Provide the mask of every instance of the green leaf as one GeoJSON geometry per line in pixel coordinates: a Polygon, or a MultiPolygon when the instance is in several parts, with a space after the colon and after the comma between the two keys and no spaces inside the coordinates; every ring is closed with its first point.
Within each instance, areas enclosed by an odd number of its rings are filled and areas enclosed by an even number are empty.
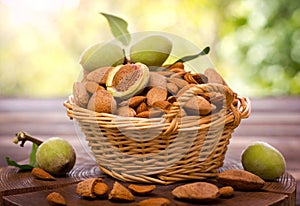
{"type": "Polygon", "coordinates": [[[9,166],[14,166],[19,168],[21,170],[19,171],[32,170],[34,167],[32,165],[26,164],[21,165],[12,160],[11,161],[9,157],[6,157],[6,161],[9,166]]]}
{"type": "Polygon", "coordinates": [[[37,144],[33,143],[32,145],[32,149],[30,155],[29,164],[33,166],[34,167],[35,167],[37,163],[36,162],[36,153],[38,146],[37,144]]]}
{"type": "Polygon", "coordinates": [[[178,62],[186,62],[194,59],[200,56],[203,56],[208,54],[210,50],[210,47],[207,47],[205,48],[200,52],[194,55],[192,55],[186,56],[178,60],[172,64],[170,65],[172,65],[178,62]]]}
{"type": "Polygon", "coordinates": [[[122,44],[126,46],[127,45],[130,43],[130,36],[128,30],[127,31],[128,24],[126,21],[119,17],[112,15],[100,12],[107,20],[109,24],[112,34],[122,42],[122,44]]]}
{"type": "Polygon", "coordinates": [[[6,161],[9,166],[13,166],[17,167],[22,171],[26,170],[30,170],[34,168],[35,167],[37,163],[36,162],[36,152],[38,148],[38,145],[34,143],[32,145],[32,149],[30,154],[29,163],[30,164],[25,164],[21,165],[16,162],[12,160],[8,157],[6,157],[6,161]]]}

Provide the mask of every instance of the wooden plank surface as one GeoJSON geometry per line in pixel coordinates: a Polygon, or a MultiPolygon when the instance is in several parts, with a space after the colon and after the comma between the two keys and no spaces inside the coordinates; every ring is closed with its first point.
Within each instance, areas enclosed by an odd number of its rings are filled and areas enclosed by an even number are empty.
{"type": "MultiPolygon", "coordinates": [[[[96,164],[84,155],[79,157],[80,166],[76,167],[65,177],[56,178],[56,181],[45,181],[36,179],[28,172],[18,172],[16,168],[4,168],[0,169],[0,193],[3,197],[3,204],[17,206],[17,205],[28,206],[32,206],[47,205],[46,196],[52,192],[58,192],[64,196],[68,204],[73,206],[104,205],[119,205],[121,204],[109,201],[106,198],[102,198],[91,200],[80,198],[76,193],[76,183],[81,180],[91,177],[101,177],[103,180],[109,187],[111,189],[115,179],[114,179],[102,174],[96,164]]],[[[219,206],[229,205],[233,206],[238,205],[271,205],[275,204],[282,205],[289,205],[290,202],[295,202],[295,180],[290,174],[285,173],[279,181],[271,182],[267,182],[261,191],[255,191],[247,192],[235,191],[233,198],[221,198],[211,203],[203,203],[200,205],[221,205],[219,206]]],[[[151,195],[135,196],[135,202],[129,203],[125,203],[125,205],[135,205],[139,202],[150,197],[164,197],[169,199],[173,205],[181,206],[188,204],[186,203],[175,199],[171,193],[172,189],[184,183],[175,183],[177,184],[165,185],[156,185],[156,188],[151,195]]],[[[228,159],[221,170],[242,168],[241,167],[240,163],[228,159]]],[[[206,180],[218,185],[214,178],[210,180],[206,180]]],[[[121,182],[121,184],[127,187],[130,183],[121,182]]],[[[188,205],[199,205],[196,203],[191,203],[188,205]]]]}
{"type": "MultiPolygon", "coordinates": [[[[247,145],[254,141],[264,141],[268,142],[280,150],[286,158],[287,166],[287,172],[294,176],[299,189],[300,181],[300,162],[299,160],[300,152],[299,148],[300,144],[300,98],[294,97],[288,98],[273,98],[251,99],[252,105],[252,112],[249,118],[242,121],[241,125],[237,128],[231,140],[226,157],[227,159],[240,160],[240,154],[247,145]]],[[[17,131],[25,131],[44,140],[52,136],[59,136],[67,139],[72,142],[77,152],[85,152],[77,135],[73,121],[70,121],[66,115],[63,105],[64,98],[50,99],[2,98],[0,100],[0,167],[6,167],[4,156],[8,156],[15,160],[20,161],[27,157],[30,151],[30,146],[21,148],[10,141],[17,131]]],[[[297,194],[297,205],[300,205],[300,192],[298,188],[297,194]]]]}

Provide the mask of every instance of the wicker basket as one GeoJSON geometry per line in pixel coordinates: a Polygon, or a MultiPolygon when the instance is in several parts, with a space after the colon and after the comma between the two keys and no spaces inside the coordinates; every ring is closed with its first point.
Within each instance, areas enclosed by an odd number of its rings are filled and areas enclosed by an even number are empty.
{"type": "Polygon", "coordinates": [[[71,96],[64,104],[67,109],[68,116],[72,119],[76,119],[82,131],[85,135],[89,145],[101,171],[117,179],[124,181],[149,183],[166,184],[187,180],[198,180],[215,177],[219,169],[223,164],[224,159],[231,136],[235,128],[239,125],[242,118],[247,118],[250,113],[250,102],[248,98],[237,96],[229,87],[219,84],[200,84],[193,87],[190,93],[203,94],[208,95],[212,92],[216,92],[224,95],[225,102],[222,108],[216,112],[206,116],[187,116],[181,115],[181,111],[182,105],[189,99],[189,94],[183,96],[173,103],[169,113],[159,118],[149,118],[121,117],[116,115],[104,113],[97,113],[80,107],[75,105],[71,96]],[[228,98],[234,99],[230,105],[225,103],[228,98]]]}

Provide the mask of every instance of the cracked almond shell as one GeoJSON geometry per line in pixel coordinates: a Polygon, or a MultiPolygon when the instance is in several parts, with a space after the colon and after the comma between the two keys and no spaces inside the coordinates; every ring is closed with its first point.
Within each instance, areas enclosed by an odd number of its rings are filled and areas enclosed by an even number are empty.
{"type": "Polygon", "coordinates": [[[144,89],[147,85],[149,80],[149,68],[145,65],[141,63],[137,63],[133,64],[119,65],[115,67],[109,72],[106,83],[107,91],[108,91],[115,97],[122,99],[127,99],[139,93],[144,90],[144,89]]]}

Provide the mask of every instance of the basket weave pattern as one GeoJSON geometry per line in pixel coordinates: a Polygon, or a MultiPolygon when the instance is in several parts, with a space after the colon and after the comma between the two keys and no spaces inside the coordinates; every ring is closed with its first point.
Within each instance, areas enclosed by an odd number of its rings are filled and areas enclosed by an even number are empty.
{"type": "Polygon", "coordinates": [[[242,118],[247,118],[250,113],[250,102],[248,98],[238,96],[234,93],[226,86],[219,84],[210,83],[196,86],[192,88],[191,94],[204,94],[208,95],[212,92],[217,92],[224,95],[224,104],[221,109],[216,112],[206,116],[188,116],[182,115],[181,111],[182,106],[186,103],[189,98],[189,94],[184,95],[174,102],[169,113],[159,118],[149,118],[121,117],[113,114],[97,113],[77,106],[73,101],[71,96],[64,104],[67,109],[68,116],[77,120],[81,129],[84,134],[102,172],[122,181],[167,184],[179,181],[195,179],[199,180],[208,178],[215,177],[219,169],[223,164],[224,159],[231,136],[235,128],[239,125],[242,118]],[[226,99],[234,99],[230,105],[226,105],[226,99]]]}

